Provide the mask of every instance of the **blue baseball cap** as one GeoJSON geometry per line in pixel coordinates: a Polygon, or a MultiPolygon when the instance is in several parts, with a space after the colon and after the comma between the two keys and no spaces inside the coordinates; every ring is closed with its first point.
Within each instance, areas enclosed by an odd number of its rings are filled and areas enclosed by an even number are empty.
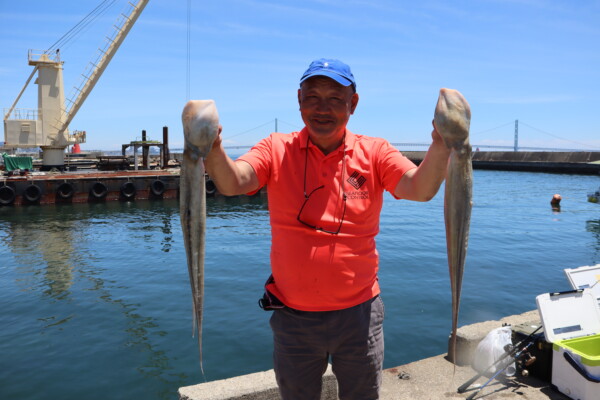
{"type": "Polygon", "coordinates": [[[321,58],[312,62],[309,67],[304,73],[301,78],[300,83],[301,84],[308,79],[314,76],[324,76],[332,79],[344,86],[348,86],[352,85],[356,91],[356,83],[353,75],[348,65],[338,60],[321,58]]]}

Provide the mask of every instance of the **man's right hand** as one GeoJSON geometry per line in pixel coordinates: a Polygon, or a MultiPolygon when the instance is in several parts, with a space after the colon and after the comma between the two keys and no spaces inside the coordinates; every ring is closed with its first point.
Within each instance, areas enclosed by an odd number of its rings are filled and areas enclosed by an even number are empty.
{"type": "Polygon", "coordinates": [[[223,129],[221,124],[219,124],[218,129],[218,134],[213,143],[212,149],[211,151],[215,149],[220,147],[222,142],[221,134],[222,130],[223,129]]]}
{"type": "Polygon", "coordinates": [[[236,162],[227,155],[222,144],[221,132],[223,127],[219,124],[218,134],[208,155],[205,160],[205,167],[208,174],[216,185],[219,192],[226,196],[231,196],[243,194],[251,192],[259,188],[259,182],[255,172],[251,165],[243,161],[236,162]]]}

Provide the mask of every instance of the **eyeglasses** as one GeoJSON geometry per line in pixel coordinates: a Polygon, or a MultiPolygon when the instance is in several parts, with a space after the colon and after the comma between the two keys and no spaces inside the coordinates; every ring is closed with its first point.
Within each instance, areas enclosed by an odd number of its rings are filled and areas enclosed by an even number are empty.
{"type": "Polygon", "coordinates": [[[345,136],[342,146],[344,146],[342,164],[342,175],[340,181],[340,189],[342,192],[343,209],[339,224],[336,231],[327,230],[322,227],[311,224],[304,221],[301,216],[304,209],[312,195],[319,190],[324,188],[326,186],[322,185],[314,189],[308,194],[306,190],[307,163],[308,157],[308,139],[307,141],[304,174],[304,195],[305,199],[301,207],[297,216],[297,220],[304,225],[312,229],[335,235],[339,234],[344,220],[346,209],[346,203],[347,197],[343,189],[343,182],[345,174],[345,136]]]}

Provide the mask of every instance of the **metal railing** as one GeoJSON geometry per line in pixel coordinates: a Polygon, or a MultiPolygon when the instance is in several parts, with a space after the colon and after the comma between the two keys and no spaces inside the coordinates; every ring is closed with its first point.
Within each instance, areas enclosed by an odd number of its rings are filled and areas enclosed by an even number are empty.
{"type": "Polygon", "coordinates": [[[49,62],[56,63],[60,62],[60,55],[59,51],[51,51],[30,49],[28,51],[28,62],[35,61],[45,61],[49,62]]]}
{"type": "Polygon", "coordinates": [[[5,119],[10,120],[8,119],[17,120],[37,120],[41,113],[39,109],[12,109],[12,111],[7,108],[3,108],[3,114],[5,115],[5,119]],[[6,115],[8,114],[10,110],[10,114],[6,115]]]}

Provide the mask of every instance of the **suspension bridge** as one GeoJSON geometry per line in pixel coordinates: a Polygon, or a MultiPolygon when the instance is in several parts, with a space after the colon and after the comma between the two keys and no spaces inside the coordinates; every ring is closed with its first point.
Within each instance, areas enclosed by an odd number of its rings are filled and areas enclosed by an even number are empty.
{"type": "MultiPolygon", "coordinates": [[[[477,144],[472,142],[471,144],[474,151],[536,151],[559,152],[600,151],[600,148],[593,148],[593,146],[568,139],[542,130],[518,120],[514,120],[493,128],[471,134],[471,140],[475,137],[485,133],[503,128],[514,123],[514,141],[513,145],[477,144]],[[519,146],[519,126],[520,124],[543,134],[565,142],[571,146],[576,145],[581,147],[543,147],[519,146]]],[[[231,135],[224,136],[223,139],[228,140],[253,132],[270,125],[274,125],[274,132],[278,132],[278,127],[281,122],[297,130],[302,128],[276,118],[247,130],[231,135]]],[[[409,151],[419,151],[426,150],[430,145],[430,143],[396,142],[391,142],[392,145],[400,150],[409,151]]],[[[224,149],[231,150],[238,150],[249,149],[253,145],[226,145],[224,149]]]]}

